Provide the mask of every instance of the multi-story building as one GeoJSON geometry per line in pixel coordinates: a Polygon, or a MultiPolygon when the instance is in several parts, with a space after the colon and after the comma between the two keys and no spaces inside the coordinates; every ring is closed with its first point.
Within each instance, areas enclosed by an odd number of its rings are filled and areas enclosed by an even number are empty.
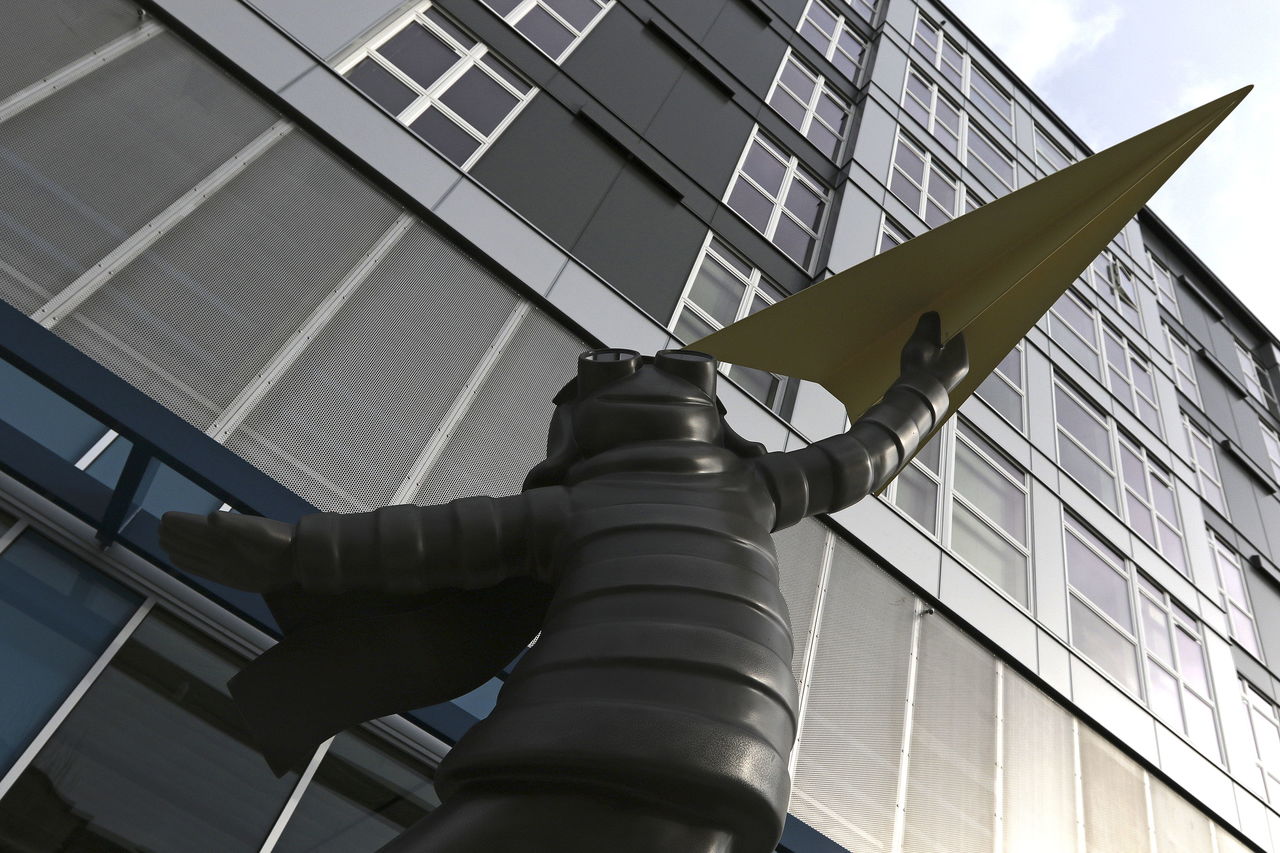
{"type": "MultiPolygon", "coordinates": [[[[168,567],[155,536],[164,509],[250,511],[278,517],[513,492],[542,451],[551,398],[585,347],[606,344],[651,351],[691,340],[1089,154],[1084,144],[949,11],[931,0],[114,0],[4,0],[0,96],[0,392],[0,849],[19,851],[372,851],[432,808],[431,770],[452,741],[492,707],[500,678],[451,703],[375,722],[327,742],[302,771],[276,779],[247,740],[224,683],[280,630],[261,598],[199,581],[168,567]]],[[[884,496],[779,535],[803,709],[784,850],[978,853],[1280,850],[1280,453],[1275,338],[1157,217],[1146,211],[1133,220],[884,496]]],[[[721,391],[737,430],[778,450],[842,430],[846,415],[832,397],[810,384],[730,366],[721,391]]]]}

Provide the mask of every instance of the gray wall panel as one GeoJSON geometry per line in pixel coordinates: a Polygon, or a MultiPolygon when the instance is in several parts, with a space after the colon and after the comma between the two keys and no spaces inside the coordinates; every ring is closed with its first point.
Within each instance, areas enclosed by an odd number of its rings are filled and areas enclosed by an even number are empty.
{"type": "Polygon", "coordinates": [[[404,0],[255,0],[251,5],[255,6],[282,28],[323,58],[328,60],[368,30],[377,25],[404,4],[404,0]]]}
{"type": "Polygon", "coordinates": [[[572,247],[592,217],[622,168],[623,155],[565,109],[547,97],[536,96],[471,171],[472,176],[563,246],[572,247]]]}
{"type": "Polygon", "coordinates": [[[727,186],[753,123],[750,117],[722,91],[714,87],[700,74],[690,69],[682,76],[653,120],[646,134],[648,141],[688,174],[714,197],[719,197],[727,186]]]}
{"type": "MultiPolygon", "coordinates": [[[[740,2],[728,2],[725,6],[703,40],[703,47],[717,58],[753,92],[763,98],[766,94],[785,52],[786,44],[760,17],[740,2]]],[[[798,11],[793,18],[799,20],[798,11]]]]}
{"type": "Polygon", "coordinates": [[[689,0],[652,0],[652,5],[659,9],[687,34],[696,40],[701,40],[710,28],[724,5],[737,0],[700,0],[700,2],[689,2],[689,0]]]}
{"type": "Polygon", "coordinates": [[[684,70],[685,62],[676,52],[624,8],[616,8],[607,14],[564,62],[561,68],[572,78],[590,86],[591,95],[639,132],[645,129],[684,70]]]}
{"type": "Polygon", "coordinates": [[[573,254],[630,298],[653,317],[664,323],[670,318],[705,236],[705,227],[674,198],[644,173],[630,167],[623,170],[594,214],[582,236],[572,247],[573,254]]]}

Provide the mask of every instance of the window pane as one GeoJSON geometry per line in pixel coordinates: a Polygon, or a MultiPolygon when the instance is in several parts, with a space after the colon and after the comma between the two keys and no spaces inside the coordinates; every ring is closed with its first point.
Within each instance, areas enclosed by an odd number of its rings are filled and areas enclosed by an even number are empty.
{"type": "Polygon", "coordinates": [[[469,49],[476,44],[476,40],[459,27],[449,18],[442,14],[435,8],[428,8],[423,13],[425,17],[465,48],[469,49]]]}
{"type": "Polygon", "coordinates": [[[1207,673],[1201,647],[1197,640],[1181,629],[1177,629],[1175,633],[1179,660],[1179,669],[1184,679],[1204,696],[1210,695],[1209,690],[1207,673]]]}
{"type": "Polygon", "coordinates": [[[764,191],[776,197],[781,187],[786,168],[784,164],[757,141],[752,146],[748,153],[743,169],[764,191]]]}
{"type": "Polygon", "coordinates": [[[1184,694],[1188,734],[1192,741],[1213,760],[1219,760],[1220,756],[1217,733],[1213,710],[1210,706],[1194,696],[1184,694]]]}
{"type": "Polygon", "coordinates": [[[1019,430],[1023,430],[1022,407],[1022,396],[1002,379],[993,373],[985,379],[975,392],[1019,430]]]}
{"type": "Polygon", "coordinates": [[[816,241],[810,234],[786,215],[780,217],[774,233],[773,242],[786,254],[803,267],[808,268],[816,241]]]}
{"type": "Polygon", "coordinates": [[[823,204],[823,198],[803,183],[797,180],[793,180],[787,194],[785,206],[798,220],[806,225],[813,231],[817,231],[822,214],[823,204]]]}
{"type": "Polygon", "coordinates": [[[600,5],[594,0],[544,0],[544,2],[554,10],[570,24],[581,32],[601,11],[600,5]]]}
{"type": "Polygon", "coordinates": [[[296,772],[277,780],[250,741],[224,685],[242,663],[162,613],[153,613],[121,650],[0,803],[0,826],[11,835],[0,838],[0,846],[62,829],[64,839],[74,833],[74,847],[62,847],[57,835],[48,849],[183,851],[189,853],[256,853],[298,779],[296,772]]]}
{"type": "Polygon", "coordinates": [[[273,853],[373,853],[440,805],[431,781],[431,769],[407,755],[393,753],[364,732],[357,730],[337,737],[319,767],[273,853]]]}
{"type": "Polygon", "coordinates": [[[776,408],[780,402],[778,398],[781,387],[781,380],[775,375],[764,371],[738,366],[734,366],[730,371],[729,375],[754,397],[758,400],[771,408],[776,408]]]}
{"type": "Polygon", "coordinates": [[[937,535],[937,484],[913,465],[908,465],[897,477],[896,505],[928,531],[937,535]]]}
{"type": "Polygon", "coordinates": [[[707,258],[703,263],[690,289],[690,299],[721,325],[727,325],[735,321],[746,288],[745,284],[714,259],[707,258]]]}
{"type": "Polygon", "coordinates": [[[841,141],[840,137],[818,122],[813,122],[806,134],[807,138],[821,151],[829,157],[834,157],[841,141]]]}
{"type": "Polygon", "coordinates": [[[1024,493],[997,472],[962,441],[957,441],[955,453],[956,462],[955,483],[956,490],[1018,541],[1025,543],[1026,522],[1024,493]]]}
{"type": "Polygon", "coordinates": [[[542,8],[535,5],[516,25],[516,29],[551,57],[556,58],[574,41],[574,34],[542,8]]]}
{"type": "Polygon", "coordinates": [[[742,178],[738,178],[728,202],[729,206],[756,228],[762,232],[766,231],[773,208],[773,203],[757,189],[742,178]]]}
{"type": "Polygon", "coordinates": [[[1062,467],[1086,489],[1112,510],[1117,509],[1114,481],[1111,474],[1101,467],[1098,462],[1088,455],[1073,442],[1065,437],[1059,436],[1060,456],[1062,467]]]}
{"type": "Polygon", "coordinates": [[[478,66],[472,66],[439,98],[442,102],[484,135],[489,135],[517,104],[517,99],[478,66]]]}
{"type": "Polygon", "coordinates": [[[142,599],[44,537],[27,530],[0,555],[0,685],[0,769],[9,767],[140,605],[142,599]]]}
{"type": "Polygon", "coordinates": [[[1182,731],[1184,727],[1178,683],[1175,677],[1158,665],[1148,662],[1148,671],[1150,686],[1150,709],[1177,731],[1182,731]]]}
{"type": "Polygon", "coordinates": [[[712,333],[715,329],[687,308],[681,314],[673,331],[677,338],[686,343],[692,343],[712,333]]]}
{"type": "Polygon", "coordinates": [[[1105,671],[1135,694],[1141,695],[1135,649],[1132,643],[1098,616],[1089,608],[1072,596],[1070,602],[1072,636],[1073,645],[1105,671]]]}
{"type": "Polygon", "coordinates": [[[433,145],[445,156],[457,165],[462,165],[479,146],[480,142],[461,128],[451,119],[432,106],[410,125],[411,129],[433,145]]]}
{"type": "Polygon", "coordinates": [[[1067,429],[1070,434],[1078,440],[1106,465],[1110,466],[1112,462],[1109,434],[1104,424],[1072,397],[1063,391],[1060,387],[1055,387],[1055,398],[1057,405],[1057,421],[1067,429]]]}
{"type": "Polygon", "coordinates": [[[1089,548],[1071,531],[1067,531],[1065,536],[1067,552],[1068,573],[1071,584],[1088,598],[1092,603],[1126,629],[1132,632],[1133,626],[1130,611],[1128,581],[1089,548]]]}
{"type": "Polygon", "coordinates": [[[379,53],[424,88],[430,88],[450,68],[460,59],[459,54],[422,26],[415,23],[406,27],[378,48],[379,53]]]}
{"type": "Polygon", "coordinates": [[[1229,604],[1228,608],[1231,626],[1231,635],[1241,646],[1249,651],[1256,657],[1261,657],[1261,653],[1257,643],[1253,621],[1250,617],[1234,604],[1229,604]]]}
{"type": "Polygon", "coordinates": [[[0,419],[66,460],[76,462],[107,430],[106,426],[7,362],[0,359],[0,419]]]}
{"type": "Polygon", "coordinates": [[[803,124],[806,113],[806,107],[798,101],[784,89],[778,88],[773,94],[769,102],[772,107],[790,123],[799,129],[803,124]]]}
{"type": "Polygon", "coordinates": [[[971,565],[1020,602],[1026,605],[1026,557],[1012,545],[1000,537],[963,505],[957,502],[953,509],[952,548],[971,565]]]}
{"type": "Polygon", "coordinates": [[[781,82],[787,86],[800,100],[807,104],[812,96],[816,83],[812,76],[801,68],[792,58],[784,66],[781,76],[781,82]]]}
{"type": "Polygon", "coordinates": [[[1172,666],[1174,662],[1168,617],[1164,610],[1145,595],[1139,595],[1139,606],[1143,624],[1144,642],[1147,649],[1168,665],[1172,666]]]}

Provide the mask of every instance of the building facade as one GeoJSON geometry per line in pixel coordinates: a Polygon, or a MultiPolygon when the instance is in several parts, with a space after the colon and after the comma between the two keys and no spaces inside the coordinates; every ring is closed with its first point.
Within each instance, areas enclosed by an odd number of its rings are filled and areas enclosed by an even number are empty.
{"type": "MultiPolygon", "coordinates": [[[[432,770],[453,741],[491,708],[502,678],[450,703],[371,723],[327,742],[301,771],[276,780],[248,742],[224,683],[280,631],[262,599],[188,577],[168,565],[155,537],[162,511],[247,511],[279,518],[513,492],[542,453],[551,400],[582,349],[606,344],[650,351],[687,342],[1088,155],[1085,145],[944,6],[927,0],[97,0],[0,1],[0,337],[0,849],[13,851],[372,851],[433,808],[432,770]]],[[[1141,212],[883,496],[778,535],[802,704],[784,851],[1155,853],[1280,851],[1280,427],[1276,339],[1156,216],[1141,212]]],[[[843,429],[843,408],[816,385],[729,366],[720,392],[738,431],[779,451],[843,429]]]]}

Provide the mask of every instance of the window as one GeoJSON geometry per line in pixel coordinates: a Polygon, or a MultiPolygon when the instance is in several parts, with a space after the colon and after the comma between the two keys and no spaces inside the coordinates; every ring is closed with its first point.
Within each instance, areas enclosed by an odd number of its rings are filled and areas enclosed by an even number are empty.
{"type": "Polygon", "coordinates": [[[1055,414],[1057,429],[1058,460],[1061,466],[1088,491],[1114,512],[1119,513],[1116,496],[1116,469],[1109,418],[1097,410],[1080,395],[1058,380],[1055,384],[1055,414]]]}
{"type": "Polygon", "coordinates": [[[1122,555],[1068,513],[1064,520],[1072,645],[1133,694],[1146,700],[1153,711],[1174,729],[1183,733],[1212,759],[1221,759],[1209,673],[1198,620],[1143,573],[1134,571],[1122,555]]]}
{"type": "Polygon", "coordinates": [[[941,27],[922,13],[918,13],[912,37],[913,46],[927,58],[930,64],[967,96],[970,102],[1008,136],[1013,137],[1013,99],[976,63],[959,48],[943,31],[941,27]]]}
{"type": "Polygon", "coordinates": [[[1237,340],[1234,343],[1237,357],[1248,393],[1258,402],[1270,408],[1275,409],[1275,396],[1265,372],[1257,362],[1254,353],[1237,340]]]}
{"type": "Polygon", "coordinates": [[[397,19],[336,69],[345,77],[463,170],[471,166],[537,91],[481,43],[428,3],[397,19]]]}
{"type": "Polygon", "coordinates": [[[1196,470],[1200,491],[1203,498],[1226,517],[1228,513],[1221,478],[1213,447],[1208,436],[1183,413],[1183,421],[1193,466],[1196,470]]]}
{"type": "Polygon", "coordinates": [[[1242,681],[1244,703],[1250,720],[1257,767],[1269,801],[1273,805],[1280,805],[1280,713],[1273,702],[1247,682],[1242,681]]]}
{"type": "Polygon", "coordinates": [[[876,254],[884,252],[911,239],[908,233],[882,213],[881,220],[880,237],[876,254]]]}
{"type": "Polygon", "coordinates": [[[1135,278],[1130,270],[1109,250],[1096,257],[1085,272],[1084,276],[1091,284],[1094,291],[1136,329],[1141,331],[1142,327],[1137,305],[1137,291],[1135,278]]]}
{"type": "Polygon", "coordinates": [[[1147,679],[1150,688],[1149,703],[1153,711],[1172,728],[1183,733],[1210,758],[1216,761],[1221,759],[1208,667],[1198,619],[1140,571],[1138,577],[1138,601],[1141,620],[1147,679]]]}
{"type": "Polygon", "coordinates": [[[829,191],[816,176],[800,165],[797,157],[763,135],[757,126],[753,131],[726,195],[727,205],[768,238],[785,254],[808,271],[813,262],[822,222],[829,199],[829,191]]]}
{"type": "Polygon", "coordinates": [[[1021,432],[1025,430],[1024,403],[1025,398],[1024,383],[1024,348],[1021,340],[1016,347],[1004,358],[993,372],[976,389],[975,394],[980,397],[1021,432]]]}
{"type": "Polygon", "coordinates": [[[1050,336],[1093,376],[1104,382],[1129,410],[1135,414],[1157,434],[1162,434],[1152,370],[1149,361],[1135,350],[1131,342],[1099,317],[1098,312],[1073,290],[1068,290],[1052,307],[1050,314],[1050,336]]]}
{"type": "Polygon", "coordinates": [[[913,143],[899,130],[895,148],[889,183],[891,191],[925,221],[930,228],[944,224],[960,213],[962,208],[961,199],[963,187],[957,179],[946,172],[937,164],[931,152],[913,143]]]}
{"type": "Polygon", "coordinates": [[[964,420],[958,418],[954,429],[947,428],[937,434],[898,476],[886,495],[898,508],[946,545],[952,552],[1026,608],[1029,598],[1029,492],[1027,472],[964,420]],[[945,525],[938,525],[944,506],[949,511],[945,525]]]}
{"type": "Polygon", "coordinates": [[[820,0],[810,0],[797,31],[841,72],[848,80],[856,82],[864,59],[866,45],[849,26],[845,17],[836,13],[820,0]]]}
{"type": "Polygon", "coordinates": [[[849,118],[850,106],[847,101],[828,85],[824,77],[811,69],[788,50],[768,98],[769,104],[790,123],[798,129],[828,157],[835,158],[844,136],[849,118]]]}
{"type": "Polygon", "coordinates": [[[1034,129],[1035,160],[1046,175],[1067,167],[1074,162],[1074,158],[1070,155],[1039,126],[1035,124],[1034,129]]]}
{"type": "Polygon", "coordinates": [[[870,25],[874,20],[877,3],[875,0],[847,0],[849,6],[865,21],[870,25]]]}
{"type": "Polygon", "coordinates": [[[1259,424],[1268,457],[1272,474],[1277,483],[1280,483],[1280,436],[1270,427],[1259,419],[1259,424]]]}
{"type": "Polygon", "coordinates": [[[952,154],[961,157],[961,139],[964,138],[964,158],[966,165],[980,173],[990,175],[994,181],[993,186],[1011,189],[1015,186],[1015,169],[1012,157],[970,121],[967,114],[940,90],[939,86],[915,68],[908,68],[901,104],[935,138],[952,154]]]}
{"type": "Polygon", "coordinates": [[[1176,294],[1172,272],[1160,262],[1152,253],[1148,252],[1147,256],[1151,267],[1159,301],[1163,305],[1176,317],[1181,319],[1176,294]]]}
{"type": "Polygon", "coordinates": [[[1230,633],[1235,641],[1259,660],[1263,660],[1262,653],[1243,568],[1239,555],[1210,530],[1209,538],[1216,569],[1219,589],[1229,617],[1230,633]]]}
{"type": "Polygon", "coordinates": [[[1154,461],[1144,448],[1120,434],[1118,440],[1121,476],[1125,502],[1125,517],[1131,529],[1163,556],[1184,576],[1190,576],[1171,473],[1154,461]]]}
{"type": "Polygon", "coordinates": [[[483,0],[509,24],[554,61],[562,61],[613,4],[613,0],[483,0]]]}
{"type": "Polygon", "coordinates": [[[1201,401],[1194,366],[1194,362],[1188,345],[1175,335],[1167,325],[1164,328],[1171,359],[1175,369],[1175,376],[1177,387],[1200,407],[1201,401]]]}
{"type": "MultiPolygon", "coordinates": [[[[710,233],[669,326],[673,333],[684,343],[695,341],[784,298],[785,294],[756,269],[710,233]]],[[[740,366],[724,365],[722,370],[764,404],[777,411],[784,401],[786,378],[770,373],[740,366]]]]}

